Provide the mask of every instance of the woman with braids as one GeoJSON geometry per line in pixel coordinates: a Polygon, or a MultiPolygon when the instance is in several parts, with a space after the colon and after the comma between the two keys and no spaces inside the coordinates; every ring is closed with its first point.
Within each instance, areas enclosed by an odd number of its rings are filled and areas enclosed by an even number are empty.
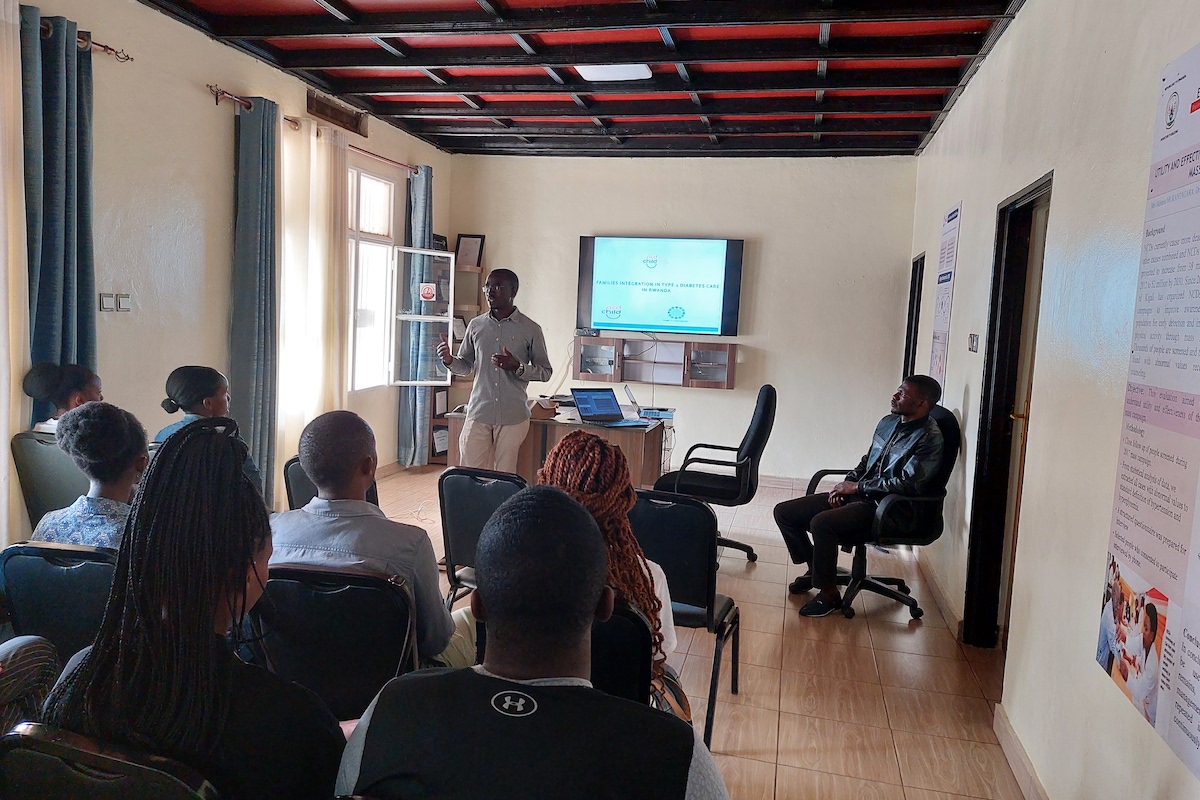
{"type": "Polygon", "coordinates": [[[58,446],[71,457],[91,482],[89,491],[69,507],[48,513],[41,518],[33,534],[33,540],[99,547],[118,548],[124,531],[134,488],[148,465],[147,438],[144,428],[131,413],[104,402],[89,402],[65,413],[58,422],[56,432],[58,446]]]}
{"type": "Polygon", "coordinates": [[[268,514],[257,491],[241,471],[247,452],[232,419],[216,418],[193,422],[166,441],[147,470],[120,547],[113,585],[102,624],[93,645],[74,657],[46,703],[45,722],[103,741],[131,746],[183,762],[204,775],[224,797],[290,800],[331,797],[345,740],[337,722],[314,694],[261,668],[238,662],[225,635],[239,632],[244,615],[261,596],[272,548],[268,514]]]}
{"type": "MultiPolygon", "coordinates": [[[[168,375],[165,389],[167,397],[159,404],[167,413],[174,414],[181,410],[185,412],[181,419],[161,429],[154,437],[154,442],[165,442],[169,436],[188,425],[200,419],[229,416],[230,396],[228,379],[219,371],[211,367],[190,365],[177,368],[168,375]]],[[[245,472],[257,489],[262,492],[262,476],[252,457],[246,456],[245,472]]]]}
{"type": "Polygon", "coordinates": [[[77,364],[61,365],[45,362],[34,365],[24,376],[22,387],[25,394],[36,400],[52,404],[56,410],[53,416],[33,426],[33,431],[51,433],[55,432],[59,420],[63,414],[87,402],[103,400],[101,380],[92,370],[77,364]]]}

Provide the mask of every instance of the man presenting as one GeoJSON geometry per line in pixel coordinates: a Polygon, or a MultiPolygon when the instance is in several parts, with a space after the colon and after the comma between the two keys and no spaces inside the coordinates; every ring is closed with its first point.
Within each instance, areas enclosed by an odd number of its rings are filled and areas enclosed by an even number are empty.
{"type": "Polygon", "coordinates": [[[928,414],[941,397],[941,387],[935,379],[921,374],[907,377],[891,398],[891,414],[878,422],[869,451],[851,472],[827,494],[815,494],[781,503],[774,508],[774,515],[794,563],[808,563],[809,573],[794,580],[789,589],[795,595],[816,587],[821,593],[800,610],[800,616],[823,617],[842,607],[841,595],[837,587],[837,555],[839,546],[865,543],[870,535],[878,501],[888,494],[921,496],[937,471],[943,451],[943,440],[939,426],[928,414]]]}
{"type": "Polygon", "coordinates": [[[541,327],[519,311],[513,302],[519,287],[517,275],[508,269],[497,269],[488,274],[483,290],[490,310],[470,321],[456,357],[452,353],[444,335],[435,351],[452,373],[466,377],[478,367],[459,444],[461,462],[465,466],[515,473],[519,448],[529,429],[529,412],[527,404],[527,386],[530,381],[547,381],[553,375],[541,327]]]}

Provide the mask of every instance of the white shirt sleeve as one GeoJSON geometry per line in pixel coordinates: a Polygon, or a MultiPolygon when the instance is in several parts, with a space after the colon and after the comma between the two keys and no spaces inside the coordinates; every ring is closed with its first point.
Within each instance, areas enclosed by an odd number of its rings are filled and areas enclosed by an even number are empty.
{"type": "Polygon", "coordinates": [[[665,574],[659,565],[647,558],[646,563],[654,583],[655,593],[661,604],[660,619],[661,631],[663,635],[663,654],[669,656],[677,649],[677,636],[673,620],[670,592],[665,574]]]}

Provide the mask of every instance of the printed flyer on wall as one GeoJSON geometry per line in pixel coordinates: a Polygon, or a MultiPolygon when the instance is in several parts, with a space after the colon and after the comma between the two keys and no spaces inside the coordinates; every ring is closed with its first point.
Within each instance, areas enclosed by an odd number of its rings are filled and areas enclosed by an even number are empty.
{"type": "Polygon", "coordinates": [[[944,216],[938,262],[937,281],[935,293],[932,348],[929,374],[944,385],[948,352],[950,323],[957,252],[958,236],[962,206],[960,202],[944,216]]]}
{"type": "Polygon", "coordinates": [[[1163,70],[1148,188],[1130,361],[1110,529],[1109,554],[1100,610],[1096,660],[1137,711],[1200,778],[1200,531],[1195,514],[1200,466],[1200,197],[1200,50],[1199,46],[1163,70]]]}

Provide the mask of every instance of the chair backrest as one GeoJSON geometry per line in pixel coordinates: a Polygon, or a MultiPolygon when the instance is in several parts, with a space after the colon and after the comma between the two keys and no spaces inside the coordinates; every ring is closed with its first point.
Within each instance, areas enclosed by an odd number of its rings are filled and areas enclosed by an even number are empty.
{"type": "Polygon", "coordinates": [[[775,388],[767,383],[760,388],[751,422],[739,446],[737,453],[738,460],[749,459],[749,464],[743,468],[749,472],[748,495],[744,498],[739,498],[743,504],[750,501],[756,492],[758,482],[760,461],[773,428],[776,411],[777,395],[775,388]]]}
{"type": "Polygon", "coordinates": [[[18,476],[31,524],[34,528],[47,512],[70,506],[81,495],[87,494],[90,484],[89,480],[74,462],[70,456],[59,448],[53,434],[26,431],[16,434],[11,441],[11,447],[18,476]]]}
{"type": "Polygon", "coordinates": [[[716,588],[718,522],[711,508],[699,500],[678,494],[643,490],[638,489],[636,503],[629,515],[632,530],[646,557],[660,566],[667,578],[673,604],[683,604],[705,610],[707,622],[710,628],[716,588]]]}
{"type": "Polygon", "coordinates": [[[0,739],[0,795],[9,800],[65,800],[69,798],[86,798],[100,800],[215,800],[219,795],[210,783],[187,766],[167,758],[140,753],[132,749],[105,744],[49,726],[26,722],[19,725],[0,739]]]}
{"type": "Polygon", "coordinates": [[[388,680],[417,668],[416,610],[411,591],[402,578],[376,573],[351,574],[323,568],[271,567],[263,596],[249,614],[266,666],[274,672],[316,692],[339,720],[357,719],[388,680]]]}
{"type": "Polygon", "coordinates": [[[494,511],[506,500],[527,486],[524,479],[514,474],[464,467],[452,467],[445,470],[439,478],[439,497],[447,572],[452,581],[458,567],[474,567],[476,549],[482,529],[494,511]]]}
{"type": "Polygon", "coordinates": [[[651,623],[639,610],[619,602],[610,619],[602,623],[598,622],[593,624],[592,643],[591,680],[594,687],[608,694],[645,704],[649,704],[653,653],[653,635],[651,623]]]}
{"type": "Polygon", "coordinates": [[[55,647],[64,663],[78,651],[92,644],[102,622],[115,571],[117,552],[111,549],[40,542],[28,542],[12,545],[0,552],[0,589],[14,632],[18,635],[37,635],[48,639],[55,647]]]}
{"type": "MultiPolygon", "coordinates": [[[[316,496],[318,492],[317,488],[309,478],[300,463],[299,455],[291,457],[285,464],[284,471],[285,487],[288,501],[289,509],[294,510],[303,507],[316,496]]],[[[366,500],[378,506],[379,502],[377,484],[373,482],[366,495],[366,500]]]]}
{"type": "Polygon", "coordinates": [[[930,494],[941,496],[945,494],[946,488],[956,462],[961,447],[961,432],[959,424],[953,412],[940,405],[935,405],[930,412],[930,416],[939,427],[943,437],[943,453],[939,467],[930,485],[930,494]]]}

